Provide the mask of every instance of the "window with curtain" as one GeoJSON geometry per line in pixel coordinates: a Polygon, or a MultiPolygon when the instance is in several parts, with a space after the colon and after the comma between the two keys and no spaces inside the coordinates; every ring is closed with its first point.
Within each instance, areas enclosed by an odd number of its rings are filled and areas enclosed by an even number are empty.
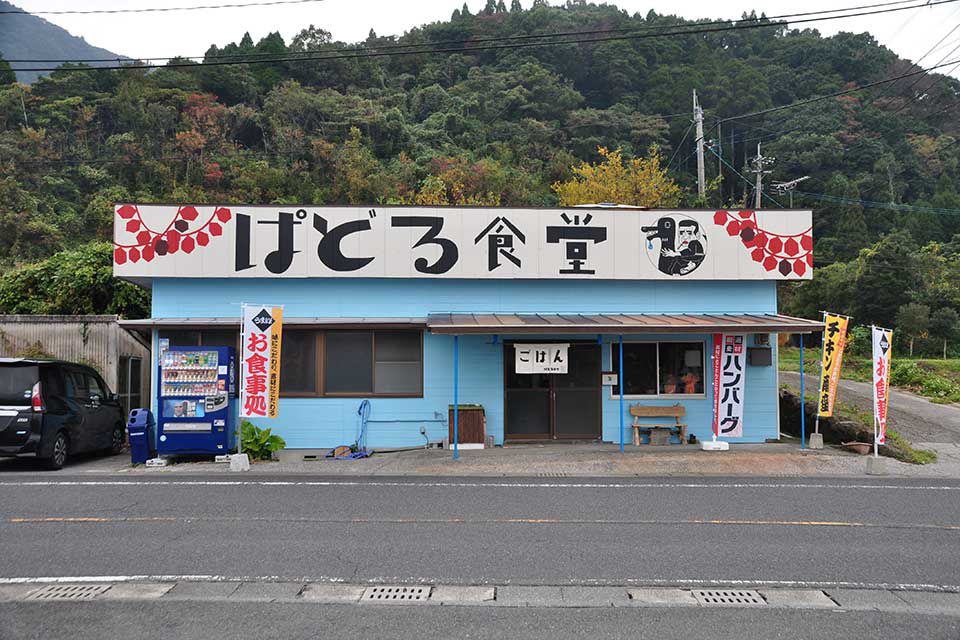
{"type": "Polygon", "coordinates": [[[284,331],[281,361],[281,394],[287,396],[320,396],[421,397],[423,392],[423,348],[421,331],[397,330],[309,330],[289,329],[284,331]]]}

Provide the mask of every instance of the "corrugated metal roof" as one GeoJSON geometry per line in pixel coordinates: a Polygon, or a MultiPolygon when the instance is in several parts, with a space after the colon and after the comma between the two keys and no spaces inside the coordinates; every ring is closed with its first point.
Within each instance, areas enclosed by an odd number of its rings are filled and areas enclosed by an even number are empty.
{"type": "Polygon", "coordinates": [[[627,334],[655,333],[769,332],[798,333],[819,332],[823,330],[823,322],[774,314],[472,314],[444,313],[428,315],[427,326],[431,332],[450,334],[493,333],[619,333],[627,334]]]}
{"type": "MultiPolygon", "coordinates": [[[[426,317],[365,318],[345,317],[284,317],[285,327],[424,327],[433,333],[456,334],[591,333],[641,334],[647,333],[775,332],[790,333],[809,333],[823,331],[823,322],[774,314],[516,314],[438,313],[426,317]]],[[[227,328],[239,327],[240,322],[238,317],[209,317],[205,318],[155,318],[139,320],[120,320],[119,325],[130,330],[148,331],[154,328],[176,329],[227,328]]]]}
{"type": "MultiPolygon", "coordinates": [[[[189,317],[187,318],[156,318],[132,320],[120,320],[119,325],[127,329],[143,331],[155,328],[176,329],[220,328],[239,328],[240,322],[240,317],[189,317]]],[[[380,326],[426,326],[426,318],[420,317],[363,318],[327,317],[292,317],[286,316],[283,324],[288,327],[307,326],[375,325],[380,326]]]]}

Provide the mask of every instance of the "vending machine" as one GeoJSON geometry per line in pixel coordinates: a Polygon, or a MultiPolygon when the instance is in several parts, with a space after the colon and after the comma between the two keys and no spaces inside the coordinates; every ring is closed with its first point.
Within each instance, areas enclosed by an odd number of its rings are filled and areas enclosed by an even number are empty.
{"type": "Polygon", "coordinates": [[[161,353],[159,368],[158,437],[157,450],[159,455],[184,454],[227,454],[234,444],[236,406],[234,398],[236,386],[233,347],[170,347],[161,353]]]}

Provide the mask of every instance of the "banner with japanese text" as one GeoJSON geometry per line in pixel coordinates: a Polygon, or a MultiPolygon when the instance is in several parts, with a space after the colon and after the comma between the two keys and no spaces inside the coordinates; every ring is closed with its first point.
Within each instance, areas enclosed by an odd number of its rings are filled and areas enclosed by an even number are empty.
{"type": "Polygon", "coordinates": [[[877,433],[876,439],[878,444],[885,444],[886,428],[888,411],[890,376],[890,367],[892,344],[892,330],[872,326],[873,399],[875,426],[877,433]]]}
{"type": "Polygon", "coordinates": [[[244,304],[242,308],[242,350],[240,392],[240,418],[274,418],[278,417],[283,306],[254,305],[244,304]]]}
{"type": "Polygon", "coordinates": [[[823,417],[832,416],[844,351],[848,324],[848,317],[825,313],[824,318],[824,333],[823,338],[821,375],[818,406],[819,415],[823,417]]]}
{"type": "Polygon", "coordinates": [[[714,433],[718,436],[737,438],[743,435],[744,389],[746,354],[746,336],[742,334],[714,334],[714,433]]]}

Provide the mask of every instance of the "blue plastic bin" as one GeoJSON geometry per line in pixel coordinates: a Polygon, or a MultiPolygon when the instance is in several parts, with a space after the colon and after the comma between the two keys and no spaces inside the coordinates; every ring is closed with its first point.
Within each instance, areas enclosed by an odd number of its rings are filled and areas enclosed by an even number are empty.
{"type": "Polygon", "coordinates": [[[153,456],[153,431],[155,423],[150,410],[143,408],[138,408],[130,411],[127,427],[128,438],[131,455],[131,462],[135,464],[143,464],[153,456]]]}

